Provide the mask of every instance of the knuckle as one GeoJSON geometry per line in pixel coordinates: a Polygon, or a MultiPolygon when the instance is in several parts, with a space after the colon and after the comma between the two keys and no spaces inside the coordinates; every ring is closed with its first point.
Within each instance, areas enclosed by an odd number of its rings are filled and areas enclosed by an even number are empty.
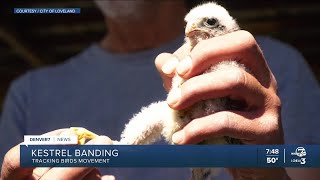
{"type": "Polygon", "coordinates": [[[244,30],[240,30],[239,33],[241,33],[241,36],[249,39],[254,39],[253,33],[252,35],[249,31],[244,30]]]}
{"type": "Polygon", "coordinates": [[[264,134],[268,136],[272,135],[277,134],[277,131],[278,133],[280,127],[279,116],[277,114],[273,113],[271,114],[270,114],[264,119],[265,123],[263,123],[264,128],[262,129],[264,129],[263,134],[264,134]]]}
{"type": "Polygon", "coordinates": [[[275,133],[277,130],[276,126],[277,127],[274,123],[270,123],[266,126],[265,127],[263,133],[263,134],[267,135],[271,135],[275,133]]]}
{"type": "Polygon", "coordinates": [[[223,115],[223,117],[220,122],[220,126],[222,131],[225,131],[230,128],[230,124],[231,114],[228,112],[224,113],[223,113],[222,117],[223,115]]]}
{"type": "Polygon", "coordinates": [[[242,30],[238,33],[241,33],[242,40],[244,44],[243,48],[244,47],[246,49],[257,49],[258,47],[258,45],[254,37],[250,32],[243,30],[242,30]]]}
{"type": "Polygon", "coordinates": [[[276,94],[274,94],[274,99],[273,97],[275,105],[278,111],[281,107],[282,105],[282,103],[280,97],[276,94]]]}
{"type": "Polygon", "coordinates": [[[271,89],[271,93],[270,90],[266,92],[268,97],[266,101],[266,107],[275,112],[279,113],[279,111],[281,108],[282,103],[280,98],[277,94],[277,93],[272,90],[271,89]]]}
{"type": "Polygon", "coordinates": [[[230,120],[231,116],[230,113],[226,112],[221,114],[221,119],[218,120],[219,123],[217,123],[218,131],[220,131],[226,133],[228,132],[226,132],[230,127],[230,120]]]}
{"type": "Polygon", "coordinates": [[[242,36],[243,40],[245,40],[249,42],[255,42],[255,38],[254,38],[253,34],[250,33],[250,32],[243,30],[239,31],[240,34],[241,32],[241,38],[242,36]]]}

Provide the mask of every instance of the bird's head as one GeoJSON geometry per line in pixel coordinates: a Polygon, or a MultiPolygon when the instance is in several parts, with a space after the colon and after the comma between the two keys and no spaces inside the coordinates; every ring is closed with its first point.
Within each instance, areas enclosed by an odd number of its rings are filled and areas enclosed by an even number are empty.
{"type": "Polygon", "coordinates": [[[217,36],[223,35],[240,29],[236,21],[231,17],[226,9],[219,5],[213,2],[208,3],[202,4],[190,10],[190,11],[185,17],[186,24],[185,33],[187,42],[190,42],[191,47],[194,47],[199,41],[217,36]]]}

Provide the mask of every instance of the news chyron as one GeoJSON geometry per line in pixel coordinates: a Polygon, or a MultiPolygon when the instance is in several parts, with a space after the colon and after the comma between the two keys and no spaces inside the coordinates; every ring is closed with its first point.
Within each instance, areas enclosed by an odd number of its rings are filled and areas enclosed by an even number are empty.
{"type": "Polygon", "coordinates": [[[237,167],[241,168],[252,167],[320,167],[320,145],[119,145],[121,144],[113,145],[78,145],[78,136],[47,136],[25,135],[24,142],[20,146],[20,159],[21,167],[237,167]]]}

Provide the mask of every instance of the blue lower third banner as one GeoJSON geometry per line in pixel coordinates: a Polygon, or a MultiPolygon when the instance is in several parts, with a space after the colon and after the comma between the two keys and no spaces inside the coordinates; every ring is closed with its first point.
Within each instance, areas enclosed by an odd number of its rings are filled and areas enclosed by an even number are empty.
{"type": "Polygon", "coordinates": [[[20,145],[20,159],[21,167],[320,167],[320,145],[28,145],[20,145]]]}

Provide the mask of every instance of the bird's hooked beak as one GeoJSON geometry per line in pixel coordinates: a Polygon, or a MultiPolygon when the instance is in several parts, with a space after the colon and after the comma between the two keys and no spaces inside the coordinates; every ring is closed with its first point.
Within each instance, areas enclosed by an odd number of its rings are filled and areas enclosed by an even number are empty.
{"type": "Polygon", "coordinates": [[[204,29],[200,28],[194,23],[192,23],[190,27],[190,25],[185,28],[185,36],[189,38],[201,37],[201,39],[208,39],[210,34],[204,29]]]}
{"type": "Polygon", "coordinates": [[[196,27],[198,26],[194,23],[192,23],[191,26],[187,24],[187,27],[185,29],[185,36],[189,38],[194,36],[198,31],[199,34],[200,29],[196,27]]]}

